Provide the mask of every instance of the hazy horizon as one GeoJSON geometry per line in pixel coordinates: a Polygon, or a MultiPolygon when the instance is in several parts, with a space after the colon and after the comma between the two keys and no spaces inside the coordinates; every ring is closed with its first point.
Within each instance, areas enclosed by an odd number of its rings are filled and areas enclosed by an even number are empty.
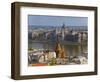
{"type": "Polygon", "coordinates": [[[44,15],[46,16],[40,15],[29,15],[28,18],[28,26],[55,26],[53,27],[58,26],[63,26],[61,25],[65,24],[65,26],[88,26],[88,18],[86,17],[77,17],[63,16],[48,16],[44,15]]]}

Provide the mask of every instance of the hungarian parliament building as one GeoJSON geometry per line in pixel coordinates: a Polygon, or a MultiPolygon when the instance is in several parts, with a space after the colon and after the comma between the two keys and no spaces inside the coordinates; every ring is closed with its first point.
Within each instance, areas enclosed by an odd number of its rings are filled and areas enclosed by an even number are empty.
{"type": "Polygon", "coordinates": [[[46,40],[44,41],[57,41],[55,40],[59,39],[59,41],[63,41],[76,42],[82,42],[87,41],[88,36],[87,27],[88,26],[67,26],[64,24],[61,26],[58,27],[54,26],[56,27],[43,26],[45,27],[41,26],[29,26],[28,31],[28,38],[29,40],[38,41],[38,40],[42,41],[46,40]]]}

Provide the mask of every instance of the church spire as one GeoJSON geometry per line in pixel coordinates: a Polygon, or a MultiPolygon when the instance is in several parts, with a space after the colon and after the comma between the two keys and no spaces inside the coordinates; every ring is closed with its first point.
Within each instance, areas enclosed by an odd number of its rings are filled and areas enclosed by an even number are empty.
{"type": "Polygon", "coordinates": [[[62,28],[65,28],[65,23],[63,22],[62,28]]]}
{"type": "Polygon", "coordinates": [[[63,30],[61,30],[62,38],[62,42],[64,40],[65,36],[65,24],[64,22],[61,29],[63,30]]]}

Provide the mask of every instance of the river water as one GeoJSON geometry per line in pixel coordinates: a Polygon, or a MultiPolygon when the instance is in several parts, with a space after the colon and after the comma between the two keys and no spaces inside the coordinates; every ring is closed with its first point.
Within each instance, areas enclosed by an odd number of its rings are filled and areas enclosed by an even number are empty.
{"type": "MultiPolygon", "coordinates": [[[[72,44],[65,44],[67,45],[62,44],[63,47],[64,45],[64,48],[66,56],[81,56],[82,54],[83,53],[88,52],[87,49],[87,44],[83,45],[77,44],[78,45],[72,44]]],[[[28,48],[39,49],[44,49],[45,50],[46,49],[54,51],[55,49],[56,44],[51,42],[51,43],[35,42],[29,42],[28,44],[28,48]]]]}

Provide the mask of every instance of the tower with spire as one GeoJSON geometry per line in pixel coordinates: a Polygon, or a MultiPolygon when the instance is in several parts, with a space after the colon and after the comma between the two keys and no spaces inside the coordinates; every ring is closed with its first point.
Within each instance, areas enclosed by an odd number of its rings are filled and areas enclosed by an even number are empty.
{"type": "Polygon", "coordinates": [[[61,30],[62,40],[64,40],[65,36],[65,23],[63,23],[61,30]]]}
{"type": "Polygon", "coordinates": [[[56,42],[56,47],[55,50],[57,59],[58,58],[61,56],[62,52],[61,44],[58,42],[56,42]]]}
{"type": "Polygon", "coordinates": [[[58,42],[57,40],[55,49],[56,55],[57,58],[61,58],[64,59],[66,55],[65,54],[64,46],[61,45],[59,41],[58,42]]]}

